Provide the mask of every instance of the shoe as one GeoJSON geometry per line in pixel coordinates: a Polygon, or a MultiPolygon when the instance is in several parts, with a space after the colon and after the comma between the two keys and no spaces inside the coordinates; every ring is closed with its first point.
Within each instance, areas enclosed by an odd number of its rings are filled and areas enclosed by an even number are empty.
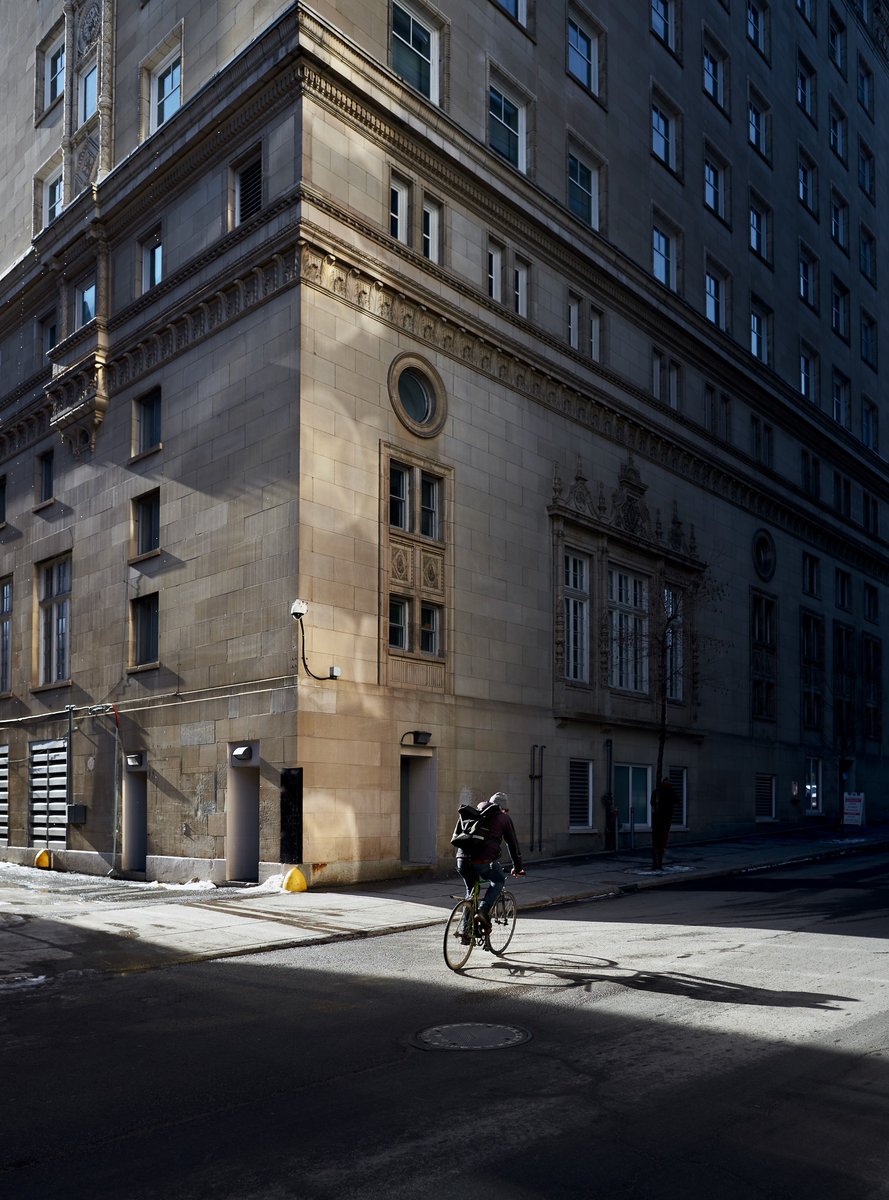
{"type": "Polygon", "coordinates": [[[468,945],[472,944],[472,937],[469,931],[464,931],[459,934],[459,940],[462,945],[468,945]]]}
{"type": "Polygon", "coordinates": [[[490,917],[486,911],[481,908],[477,910],[476,917],[477,922],[486,933],[491,929],[491,921],[490,917]]]}

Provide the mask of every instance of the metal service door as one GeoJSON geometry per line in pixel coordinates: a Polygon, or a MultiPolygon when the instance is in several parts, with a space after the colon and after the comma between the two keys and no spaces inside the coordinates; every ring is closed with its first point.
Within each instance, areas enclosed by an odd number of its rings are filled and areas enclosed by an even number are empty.
{"type": "Polygon", "coordinates": [[[65,849],[67,842],[67,743],[65,739],[43,742],[38,742],[30,744],[29,783],[30,810],[29,825],[30,845],[58,850],[65,849]]]}

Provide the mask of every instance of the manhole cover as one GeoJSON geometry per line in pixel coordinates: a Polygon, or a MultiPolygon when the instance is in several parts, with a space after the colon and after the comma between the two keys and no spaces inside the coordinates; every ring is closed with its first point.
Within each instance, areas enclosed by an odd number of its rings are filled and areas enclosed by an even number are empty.
{"type": "Polygon", "coordinates": [[[461,1023],[435,1026],[420,1032],[416,1036],[415,1041],[421,1048],[443,1050],[491,1050],[505,1048],[520,1044],[530,1039],[531,1033],[517,1026],[486,1023],[461,1023]]]}

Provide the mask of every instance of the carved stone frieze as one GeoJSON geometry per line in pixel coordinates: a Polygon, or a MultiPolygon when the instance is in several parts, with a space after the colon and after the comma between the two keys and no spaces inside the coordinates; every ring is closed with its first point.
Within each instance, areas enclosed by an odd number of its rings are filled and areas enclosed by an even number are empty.
{"type": "Polygon", "coordinates": [[[409,587],[413,585],[413,555],[411,545],[393,540],[390,544],[390,579],[396,586],[409,587]]]}
{"type": "Polygon", "coordinates": [[[78,62],[91,51],[98,40],[102,22],[100,5],[98,0],[94,0],[83,8],[77,24],[76,47],[78,62]]]}

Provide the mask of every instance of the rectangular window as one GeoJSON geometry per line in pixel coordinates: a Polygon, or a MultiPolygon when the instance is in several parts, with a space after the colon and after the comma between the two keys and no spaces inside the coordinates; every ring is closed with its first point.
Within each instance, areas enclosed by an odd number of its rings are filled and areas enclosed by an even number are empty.
{"type": "Polygon", "coordinates": [[[81,125],[92,117],[97,111],[97,95],[98,69],[97,64],[93,64],[80,74],[78,92],[78,125],[81,125]]]}
{"type": "Polygon", "coordinates": [[[48,502],[53,499],[55,494],[54,483],[54,450],[49,450],[37,456],[36,462],[35,503],[39,505],[48,502]]]}
{"type": "Polygon", "coordinates": [[[726,62],[725,55],[713,45],[705,45],[703,52],[703,87],[706,94],[721,108],[725,107],[726,85],[726,62]]]}
{"type": "Polygon", "coordinates": [[[879,450],[879,424],[879,415],[877,407],[873,402],[865,399],[862,404],[862,440],[865,446],[875,451],[879,450]]]}
{"type": "Polygon", "coordinates": [[[164,61],[151,75],[151,117],[150,128],[152,133],[159,128],[177,112],[181,105],[181,56],[177,50],[173,56],[164,61]]]}
{"type": "Polygon", "coordinates": [[[569,759],[569,831],[591,831],[594,827],[594,815],[593,762],[589,760],[569,759]]]}
{"type": "Polygon", "coordinates": [[[813,214],[817,212],[817,169],[813,160],[801,150],[798,161],[798,194],[801,203],[813,214]]]}
{"type": "Polygon", "coordinates": [[[748,100],[748,141],[762,156],[769,157],[770,112],[768,106],[758,95],[751,93],[748,100]]]}
{"type": "Polygon", "coordinates": [[[409,603],[406,599],[399,597],[390,597],[389,606],[389,644],[390,648],[408,651],[410,649],[409,636],[409,603]]]}
{"type": "Polygon", "coordinates": [[[845,428],[851,428],[851,387],[849,379],[835,368],[832,375],[832,414],[835,421],[845,428]]]}
{"type": "Polygon", "coordinates": [[[751,419],[752,452],[755,459],[764,465],[771,468],[773,464],[774,446],[774,435],[772,426],[754,414],[751,419]]]}
{"type": "Polygon", "coordinates": [[[827,36],[828,56],[837,68],[844,74],[846,69],[847,37],[845,25],[832,5],[829,11],[827,36]]]}
{"type": "Polygon", "coordinates": [[[802,589],[805,594],[816,597],[820,596],[820,559],[816,556],[803,552],[803,578],[802,589]]]}
{"type": "Polygon", "coordinates": [[[831,101],[829,113],[829,140],[831,149],[838,158],[845,163],[848,152],[847,120],[845,115],[835,102],[831,101]]]}
{"type": "Polygon", "coordinates": [[[47,49],[44,58],[44,106],[47,110],[63,93],[65,76],[65,41],[64,36],[47,49]]]}
{"type": "Polygon", "coordinates": [[[389,232],[392,237],[406,244],[410,242],[409,217],[409,204],[410,188],[408,183],[393,177],[390,184],[389,225],[389,232]]]}
{"type": "Polygon", "coordinates": [[[849,340],[849,289],[835,277],[832,281],[831,292],[831,327],[833,332],[845,340],[849,340]]]}
{"type": "Polygon", "coordinates": [[[438,88],[437,84],[438,32],[427,20],[421,18],[405,3],[392,3],[392,37],[391,48],[393,69],[405,82],[434,103],[438,103],[438,88]]]}
{"type": "Polygon", "coordinates": [[[801,343],[799,358],[800,372],[800,392],[803,397],[814,404],[818,404],[818,357],[816,352],[805,343],[801,343]]]}
{"type": "Polygon", "coordinates": [[[801,245],[799,253],[799,297],[809,306],[816,309],[818,291],[817,287],[818,271],[817,257],[806,247],[801,245]]]}
{"type": "Polygon", "coordinates": [[[504,10],[518,22],[523,25],[526,23],[526,0],[496,0],[500,7],[504,10]]]}
{"type": "Polygon", "coordinates": [[[443,655],[442,633],[442,610],[439,606],[424,602],[420,606],[420,653],[439,657],[443,655]]]}
{"type": "Polygon", "coordinates": [[[569,293],[567,305],[567,332],[568,342],[572,349],[580,350],[580,332],[583,308],[583,301],[578,297],[569,293]]]}
{"type": "Polygon", "coordinates": [[[752,715],[754,719],[772,721],[776,720],[777,642],[777,603],[773,598],[759,593],[752,593],[751,624],[752,715]]]}
{"type": "Polygon", "coordinates": [[[530,264],[523,260],[516,258],[513,265],[513,308],[515,313],[522,317],[528,317],[529,310],[530,264]]]}
{"type": "Polygon", "coordinates": [[[849,214],[848,205],[838,193],[832,190],[830,204],[831,238],[842,250],[848,247],[849,214]]]}
{"type": "Polygon", "coordinates": [[[142,263],[142,289],[143,293],[158,285],[163,279],[163,246],[160,229],[154,231],[141,243],[142,263]]]}
{"type": "Polygon", "coordinates": [[[771,362],[771,340],[770,335],[771,313],[754,297],[751,301],[750,316],[750,352],[762,362],[767,363],[771,362]]]}
{"type": "Polygon", "coordinates": [[[649,684],[648,675],[648,585],[645,579],[610,566],[608,573],[608,597],[610,634],[609,679],[610,687],[647,694],[649,684]]]}
{"type": "Polygon", "coordinates": [[[674,286],[675,273],[673,267],[673,246],[671,236],[655,225],[652,232],[652,268],[655,278],[671,290],[674,286]]]}
{"type": "Polygon", "coordinates": [[[724,219],[726,211],[727,167],[710,154],[704,160],[704,203],[714,214],[724,219]]]}
{"type": "Polygon", "coordinates": [[[872,119],[874,110],[874,75],[866,62],[859,56],[858,65],[857,89],[858,102],[864,109],[872,119]]]}
{"type": "Polygon", "coordinates": [[[442,537],[441,515],[442,505],[442,479],[421,470],[419,497],[420,506],[419,521],[419,531],[422,536],[438,540],[442,537]]]}
{"type": "Polygon", "coordinates": [[[160,544],[160,492],[156,489],[133,500],[134,555],[138,557],[158,551],[160,544]]]}
{"type": "Polygon", "coordinates": [[[40,657],[38,677],[41,685],[49,685],[68,680],[70,673],[70,613],[71,591],[71,560],[67,556],[38,567],[39,587],[40,657]]]}
{"type": "Polygon", "coordinates": [[[134,418],[133,455],[140,455],[161,447],[161,389],[156,389],[134,400],[134,418]]]}
{"type": "Polygon", "coordinates": [[[855,736],[858,724],[856,699],[859,670],[856,653],[856,630],[834,621],[833,636],[833,702],[834,736],[838,741],[855,736]]]}
{"type": "Polygon", "coordinates": [[[876,273],[877,255],[876,238],[863,224],[860,228],[859,245],[859,263],[861,272],[871,284],[876,285],[876,273]]]}
{"type": "Polygon", "coordinates": [[[571,212],[586,224],[593,228],[598,228],[598,171],[573,154],[568,155],[568,205],[571,212]]]}
{"type": "Polygon", "coordinates": [[[707,319],[720,328],[726,328],[726,284],[725,277],[711,267],[705,274],[705,314],[707,319]]]}
{"type": "Polygon", "coordinates": [[[524,105],[501,88],[491,84],[489,88],[488,121],[488,141],[491,148],[510,164],[520,170],[525,171],[525,110],[524,105]]]}
{"type": "Polygon", "coordinates": [[[159,613],[158,594],[154,593],[131,600],[132,642],[132,666],[153,665],[159,661],[159,613]]]}
{"type": "Polygon", "coordinates": [[[573,19],[569,17],[568,26],[568,72],[588,90],[597,95],[599,90],[598,65],[598,37],[573,19]]]}
{"type": "Polygon", "coordinates": [[[835,597],[836,607],[847,611],[851,611],[852,603],[852,581],[850,573],[841,569],[836,569],[835,574],[835,597]]]}
{"type": "Polygon", "coordinates": [[[651,107],[651,148],[654,155],[671,170],[675,169],[677,160],[676,147],[675,118],[661,103],[653,103],[651,107]]]}
{"type": "Polygon", "coordinates": [[[810,118],[815,119],[815,74],[813,68],[802,55],[798,55],[797,60],[796,92],[797,104],[810,118]]]}
{"type": "Polygon", "coordinates": [[[437,263],[441,262],[441,207],[437,202],[426,197],[423,202],[422,219],[422,253],[429,261],[437,263]]]}
{"type": "Polygon", "coordinates": [[[589,625],[590,597],[589,562],[587,558],[568,551],[564,557],[564,570],[565,664],[565,678],[574,682],[587,682],[589,678],[589,625]]]}
{"type": "Polygon", "coordinates": [[[676,46],[676,0],[651,0],[650,9],[650,26],[653,33],[666,45],[673,50],[676,46]]]}
{"type": "Polygon", "coordinates": [[[440,477],[420,469],[392,460],[389,465],[389,523],[391,527],[440,541],[443,535],[442,512],[443,481],[440,477]]]}
{"type": "Polygon", "coordinates": [[[261,155],[257,155],[235,171],[234,179],[235,195],[235,225],[241,225],[262,209],[263,203],[263,176],[261,155]]]}
{"type": "Polygon", "coordinates": [[[663,591],[663,665],[665,673],[664,686],[667,700],[678,703],[682,701],[684,690],[684,630],[682,594],[675,588],[665,587],[663,591]]]}
{"type": "Polygon", "coordinates": [[[858,175],[860,188],[872,202],[875,197],[875,161],[873,153],[863,141],[859,141],[859,168],[858,175]]]}
{"type": "Polygon", "coordinates": [[[809,451],[804,449],[801,454],[802,469],[801,473],[803,490],[811,497],[816,499],[820,498],[821,491],[820,466],[820,459],[809,451]]]}
{"type": "Polygon", "coordinates": [[[751,195],[749,203],[749,241],[750,249],[760,257],[767,261],[770,257],[770,214],[768,209],[758,197],[751,195]]]}
{"type": "Polygon", "coordinates": [[[12,610],[13,582],[11,576],[0,581],[0,693],[9,693],[11,689],[12,638],[12,610]]]}
{"type": "Polygon", "coordinates": [[[749,40],[761,54],[765,55],[767,51],[768,34],[767,25],[768,13],[766,5],[759,0],[747,0],[746,17],[746,24],[747,36],[749,40]]]}
{"type": "Polygon", "coordinates": [[[591,307],[589,314],[589,353],[592,360],[600,363],[602,355],[602,337],[603,315],[599,310],[591,307]]]}
{"type": "Polygon", "coordinates": [[[834,471],[834,508],[842,517],[851,518],[851,481],[849,477],[843,475],[838,471],[834,471]]]}
{"type": "Polygon", "coordinates": [[[862,360],[876,370],[877,366],[877,347],[878,341],[876,320],[869,314],[862,310],[860,317],[860,351],[862,360]]]}
{"type": "Polygon", "coordinates": [[[863,590],[863,615],[865,620],[875,623],[879,622],[879,593],[876,586],[865,582],[863,590]]]}
{"type": "Polygon", "coordinates": [[[95,280],[89,280],[78,286],[76,290],[76,327],[79,328],[91,322],[96,316],[96,285],[95,280]]]}
{"type": "Polygon", "coordinates": [[[497,302],[502,302],[503,248],[495,243],[489,243],[486,256],[487,262],[487,288],[488,296],[497,302]]]}
{"type": "Polygon", "coordinates": [[[44,224],[48,225],[60,215],[63,207],[63,178],[61,169],[44,182],[44,224]]]}
{"type": "Polygon", "coordinates": [[[877,498],[866,491],[862,493],[862,525],[865,531],[874,536],[879,535],[879,503],[877,498]]]}
{"type": "Polygon", "coordinates": [[[808,731],[821,732],[823,727],[823,717],[825,641],[824,619],[819,615],[801,610],[800,617],[801,676],[802,700],[802,727],[808,731]]]}

